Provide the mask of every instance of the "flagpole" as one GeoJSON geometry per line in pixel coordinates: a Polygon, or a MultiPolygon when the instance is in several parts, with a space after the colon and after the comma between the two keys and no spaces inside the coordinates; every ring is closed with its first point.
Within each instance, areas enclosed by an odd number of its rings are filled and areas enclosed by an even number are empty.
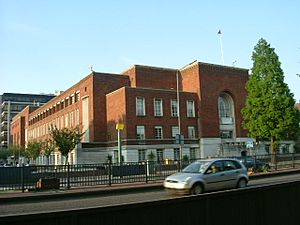
{"type": "Polygon", "coordinates": [[[218,32],[220,40],[220,44],[221,52],[222,62],[224,66],[224,57],[223,52],[222,37],[222,33],[220,29],[218,32]]]}

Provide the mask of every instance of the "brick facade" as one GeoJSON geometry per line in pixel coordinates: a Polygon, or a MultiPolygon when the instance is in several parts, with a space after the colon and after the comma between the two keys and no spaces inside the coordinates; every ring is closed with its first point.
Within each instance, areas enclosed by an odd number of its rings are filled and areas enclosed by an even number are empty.
{"type": "MultiPolygon", "coordinates": [[[[49,128],[51,124],[59,128],[66,127],[73,127],[80,124],[88,136],[83,142],[82,147],[85,151],[81,152],[82,157],[91,158],[91,155],[83,157],[83,152],[88,152],[90,148],[95,147],[101,153],[101,157],[114,154],[117,148],[117,138],[116,123],[121,122],[126,125],[122,133],[122,138],[127,161],[137,160],[138,149],[165,149],[168,157],[172,156],[173,149],[178,147],[172,134],[172,127],[178,127],[178,116],[172,116],[171,109],[171,102],[177,100],[177,72],[179,85],[180,115],[180,129],[185,138],[184,150],[187,154],[190,148],[197,149],[196,157],[210,155],[200,143],[208,140],[212,143],[210,148],[214,150],[216,155],[218,143],[221,143],[220,134],[221,125],[218,107],[218,98],[224,92],[233,99],[234,121],[230,126],[234,128],[234,136],[231,141],[246,139],[246,131],[241,127],[242,119],[241,110],[244,104],[246,96],[245,84],[248,78],[248,70],[196,62],[180,70],[135,65],[120,74],[92,73],[49,102],[32,112],[27,112],[28,119],[24,119],[27,124],[28,140],[35,139],[44,139],[49,137],[49,128]],[[137,114],[137,98],[143,98],[145,114],[141,116],[137,114]],[[137,137],[137,126],[145,126],[145,139],[142,143],[137,137]],[[162,105],[162,115],[158,116],[154,114],[154,102],[156,98],[162,105]],[[162,126],[163,138],[159,140],[155,137],[155,126],[162,126]],[[195,136],[189,140],[189,127],[195,127],[195,136]],[[188,104],[194,108],[193,116],[188,116],[187,108],[188,104]]],[[[21,122],[15,119],[14,126],[19,127],[21,122]]],[[[17,128],[12,132],[17,135],[21,129],[17,128]]]]}

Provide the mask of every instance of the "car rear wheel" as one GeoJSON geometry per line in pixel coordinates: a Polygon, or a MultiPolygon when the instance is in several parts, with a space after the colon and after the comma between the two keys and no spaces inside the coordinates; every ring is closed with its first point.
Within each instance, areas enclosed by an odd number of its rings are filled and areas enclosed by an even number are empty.
{"type": "Polygon", "coordinates": [[[197,195],[203,193],[204,190],[202,185],[199,183],[195,183],[190,192],[192,195],[197,195]]]}
{"type": "Polygon", "coordinates": [[[239,180],[237,184],[237,188],[243,188],[247,186],[247,180],[243,178],[239,180]]]}

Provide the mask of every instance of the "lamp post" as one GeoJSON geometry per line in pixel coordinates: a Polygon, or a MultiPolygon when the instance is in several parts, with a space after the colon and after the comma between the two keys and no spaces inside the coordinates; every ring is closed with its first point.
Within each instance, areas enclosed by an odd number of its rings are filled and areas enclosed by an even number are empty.
{"type": "Polygon", "coordinates": [[[121,165],[122,161],[122,146],[121,139],[122,141],[121,132],[124,128],[124,124],[122,123],[117,123],[116,125],[116,129],[118,132],[118,163],[120,163],[121,165]]]}
{"type": "MultiPolygon", "coordinates": [[[[179,86],[179,74],[177,69],[176,74],[176,86],[177,102],[177,109],[178,127],[178,131],[177,140],[176,140],[179,144],[179,162],[182,163],[183,154],[182,147],[182,142],[181,127],[180,109],[180,103],[179,86]]],[[[181,166],[180,164],[180,168],[181,170],[181,166]]]]}

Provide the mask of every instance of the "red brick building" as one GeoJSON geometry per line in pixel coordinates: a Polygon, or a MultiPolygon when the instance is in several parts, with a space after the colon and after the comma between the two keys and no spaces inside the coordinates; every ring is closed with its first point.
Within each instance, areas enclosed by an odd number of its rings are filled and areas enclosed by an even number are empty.
{"type": "MultiPolygon", "coordinates": [[[[12,132],[15,136],[24,134],[24,144],[33,139],[44,139],[49,137],[49,128],[52,124],[59,128],[66,127],[73,127],[81,123],[85,135],[80,145],[70,155],[71,163],[105,162],[110,155],[117,162],[117,135],[116,124],[121,122],[125,125],[122,134],[122,151],[125,162],[146,160],[148,155],[152,152],[157,160],[179,160],[179,145],[176,141],[176,134],[181,133],[184,137],[184,143],[182,147],[182,155],[192,158],[196,158],[219,155],[224,155],[224,151],[236,151],[235,154],[239,154],[238,148],[228,147],[245,145],[246,133],[241,124],[242,120],[241,110],[244,104],[246,96],[245,84],[248,78],[248,70],[244,69],[195,62],[179,70],[174,69],[135,65],[120,74],[92,73],[49,102],[34,111],[25,110],[14,119],[12,132]],[[24,119],[23,126],[20,120],[24,119]]],[[[59,164],[61,160],[59,154],[55,154],[54,163],[59,164]]],[[[14,142],[19,140],[14,138],[14,142]]]]}

